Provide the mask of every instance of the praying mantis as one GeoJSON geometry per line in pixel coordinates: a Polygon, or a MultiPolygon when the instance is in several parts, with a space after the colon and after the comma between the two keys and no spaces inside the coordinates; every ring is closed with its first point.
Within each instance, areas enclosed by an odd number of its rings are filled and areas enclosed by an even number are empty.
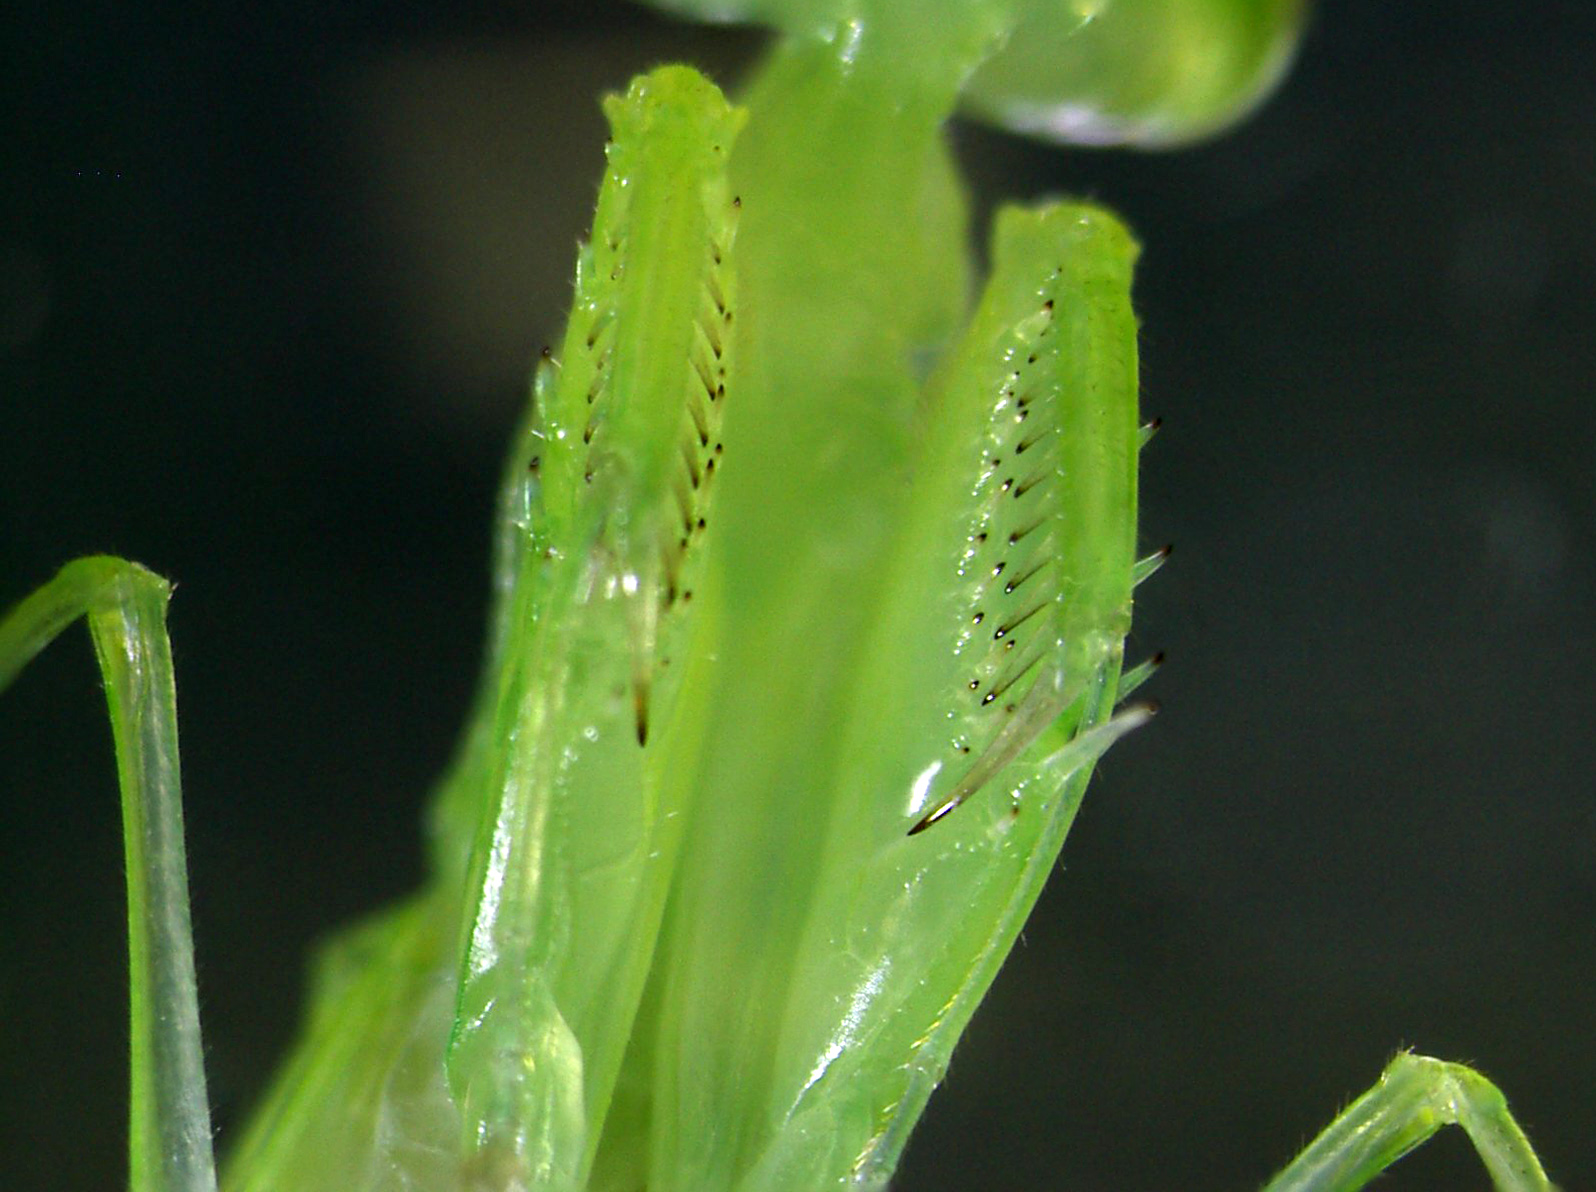
{"type": "MultiPolygon", "coordinates": [[[[1128,301],[1135,244],[1113,215],[1078,203],[1009,210],[996,223],[993,278],[966,323],[961,196],[938,131],[976,66],[972,105],[1032,126],[1061,111],[1071,127],[1155,141],[1206,129],[1212,108],[1172,125],[1153,114],[1092,126],[1078,104],[1040,105],[989,80],[1026,77],[997,47],[1046,45],[1025,6],[861,6],[843,13],[797,4],[758,6],[790,34],[740,108],[695,73],[666,67],[608,103],[614,142],[564,344],[541,369],[501,487],[497,613],[477,712],[435,806],[430,888],[329,948],[305,1040],[231,1161],[229,1187],[802,1188],[884,1184],[952,1048],[1050,868],[1097,756],[1148,713],[1114,709],[1149,672],[1119,666],[1133,586],[1157,565],[1135,555],[1136,342],[1128,301]]],[[[75,614],[87,612],[106,673],[125,799],[134,951],[133,1187],[203,1189],[211,1181],[176,805],[175,728],[159,580],[134,566],[100,558],[74,565],[0,625],[0,680],[75,614]]],[[[1493,1088],[1466,1068],[1405,1055],[1270,1187],[1354,1188],[1447,1119],[1467,1127],[1501,1188],[1549,1186],[1493,1088]]],[[[1110,23],[1087,5],[1057,34],[1066,46],[1110,23]]]]}

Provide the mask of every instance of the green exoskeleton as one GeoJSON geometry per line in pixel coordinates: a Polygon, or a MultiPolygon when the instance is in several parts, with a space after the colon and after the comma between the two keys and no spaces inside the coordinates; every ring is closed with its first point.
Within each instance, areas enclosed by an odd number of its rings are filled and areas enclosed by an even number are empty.
{"type": "MultiPolygon", "coordinates": [[[[771,2],[747,7],[786,32],[739,106],[691,68],[661,67],[608,100],[608,164],[563,343],[541,362],[501,486],[488,664],[460,753],[440,788],[430,826],[431,880],[412,900],[333,941],[319,959],[303,1040],[230,1158],[232,1189],[794,1192],[881,1186],[1056,859],[1097,757],[1149,714],[1122,702],[1152,667],[1121,667],[1134,587],[1162,557],[1137,558],[1137,330],[1129,299],[1136,242],[1107,210],[1068,201],[1002,209],[991,233],[991,274],[971,306],[965,200],[941,132],[956,104],[1054,134],[1160,143],[1207,132],[1261,95],[1285,58],[1298,5],[1197,0],[903,4],[771,2]],[[1205,38],[1226,52],[1178,53],[1205,38]]],[[[0,623],[0,683],[77,613],[87,612],[106,668],[127,810],[135,1020],[132,1186],[140,1192],[196,1192],[213,1186],[186,914],[164,584],[135,566],[104,559],[78,562],[0,623]]],[[[1465,1125],[1501,1189],[1550,1187],[1496,1090],[1469,1069],[1405,1055],[1270,1187],[1352,1190],[1447,1121],[1465,1125]]]]}

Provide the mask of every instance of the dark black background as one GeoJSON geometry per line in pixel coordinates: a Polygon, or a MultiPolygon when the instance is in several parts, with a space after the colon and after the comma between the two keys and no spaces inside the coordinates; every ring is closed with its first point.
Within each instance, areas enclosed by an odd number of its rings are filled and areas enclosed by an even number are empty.
{"type": "MultiPolygon", "coordinates": [[[[903,1189],[1234,1189],[1257,1185],[1402,1045],[1477,1062],[1505,1087],[1555,1175],[1572,1191],[1595,1182],[1596,801],[1592,375],[1596,358],[1596,18],[1585,2],[1416,6],[1353,0],[1321,6],[1290,81],[1260,116],[1221,142],[1168,156],[1054,150],[963,127],[956,137],[982,196],[1088,193],[1122,210],[1143,238],[1144,406],[1167,426],[1144,460],[1144,539],[1179,549],[1140,601],[1132,654],[1171,652],[1155,690],[1166,712],[1107,759],[1049,891],[911,1147],[903,1189]]],[[[478,657],[491,485],[533,351],[556,332],[601,159],[596,95],[659,59],[686,56],[730,78],[758,44],[750,35],[689,30],[610,5],[25,3],[6,10],[0,173],[0,603],[20,596],[77,553],[112,550],[178,580],[173,612],[206,1044],[223,1147],[292,1031],[306,945],[417,881],[419,802],[447,755],[478,657]]],[[[45,655],[0,703],[0,1182],[15,1189],[112,1189],[124,1180],[125,1044],[120,845],[109,743],[91,655],[80,631],[45,655]]],[[[1459,1135],[1404,1163],[1385,1188],[1486,1187],[1459,1135]]]]}

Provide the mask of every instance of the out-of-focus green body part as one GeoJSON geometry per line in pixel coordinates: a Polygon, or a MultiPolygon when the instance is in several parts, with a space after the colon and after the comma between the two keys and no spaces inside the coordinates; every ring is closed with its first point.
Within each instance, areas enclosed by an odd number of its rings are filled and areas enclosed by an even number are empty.
{"type": "Polygon", "coordinates": [[[906,73],[917,73],[928,63],[946,78],[948,65],[964,73],[959,104],[966,113],[1016,131],[1062,143],[1172,147],[1209,137],[1241,120],[1270,94],[1290,63],[1307,10],[1306,0],[914,0],[652,0],[657,6],[711,20],[744,20],[772,26],[798,38],[846,38],[854,28],[883,28],[899,22],[919,37],[898,65],[906,73]]]}
{"type": "MultiPolygon", "coordinates": [[[[1301,11],[1297,0],[925,0],[768,0],[713,6],[682,0],[674,6],[763,19],[785,31],[739,108],[690,68],[660,67],[604,103],[613,133],[591,238],[580,250],[571,319],[559,351],[541,361],[501,486],[487,666],[461,749],[432,806],[427,887],[322,950],[302,1041],[232,1155],[225,1187],[243,1192],[790,1192],[881,1187],[1054,864],[1098,756],[1149,712],[1116,708],[1153,665],[1121,670],[1134,588],[1164,557],[1136,558],[1138,423],[1132,236],[1100,207],[1058,202],[998,212],[989,277],[971,311],[965,199],[941,132],[956,105],[1066,139],[1168,142],[1203,135],[1258,100],[1286,58],[1301,11]]],[[[135,1192],[208,1192],[213,1187],[183,878],[164,584],[129,563],[80,561],[0,623],[0,686],[67,621],[87,611],[107,678],[127,820],[134,1015],[132,1182],[135,1192]]],[[[1501,1190],[1551,1187],[1498,1092],[1470,1069],[1405,1055],[1268,1188],[1351,1192],[1444,1123],[1464,1125],[1501,1190]]]]}

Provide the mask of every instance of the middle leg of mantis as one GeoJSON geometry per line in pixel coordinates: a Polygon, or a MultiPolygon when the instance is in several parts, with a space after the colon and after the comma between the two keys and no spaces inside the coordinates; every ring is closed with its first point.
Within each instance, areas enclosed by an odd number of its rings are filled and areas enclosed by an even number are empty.
{"type": "Polygon", "coordinates": [[[88,620],[105,683],[121,792],[126,863],[131,1016],[131,1058],[129,1187],[135,1192],[213,1192],[216,1184],[201,1043],[189,910],[179,772],[175,690],[170,649],[164,626],[169,585],[143,568],[112,557],[90,557],[68,564],[55,578],[0,619],[0,692],[35,654],[80,615],[88,620]]]}
{"type": "Polygon", "coordinates": [[[1353,1102],[1298,1156],[1264,1188],[1264,1192],[1355,1192],[1446,1124],[1463,1127],[1500,1192],[1553,1192],[1553,1188],[1521,1128],[1509,1113],[1504,1095],[1487,1079],[1464,1065],[1406,1053],[1393,1060],[1374,1087],[1353,1102]]]}

